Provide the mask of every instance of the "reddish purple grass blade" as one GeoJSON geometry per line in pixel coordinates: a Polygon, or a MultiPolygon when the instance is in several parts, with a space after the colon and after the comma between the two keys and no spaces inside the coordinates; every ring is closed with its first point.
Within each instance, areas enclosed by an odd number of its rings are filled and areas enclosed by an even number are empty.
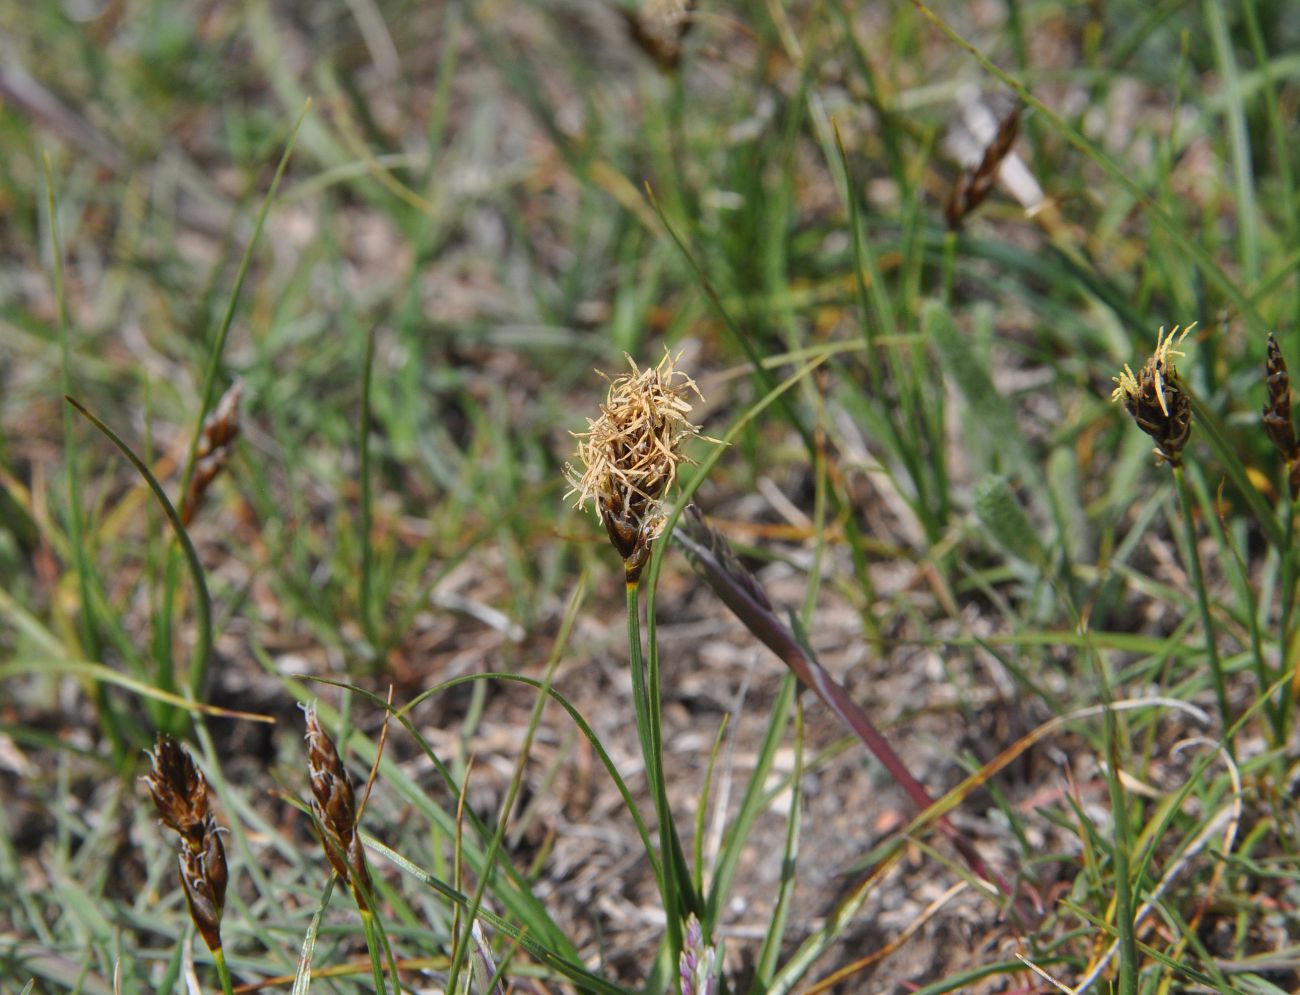
{"type": "MultiPolygon", "coordinates": [[[[708,527],[698,509],[692,504],[673,535],[684,549],[693,566],[737,618],[793,671],[799,680],[816,695],[863,742],[920,809],[925,810],[934,805],[934,799],[910,771],[863,710],[818,662],[799,643],[791,631],[780,621],[755,578],[739,564],[723,537],[708,527]]],[[[973,846],[944,816],[935,821],[939,830],[951,841],[974,874],[994,883],[1004,895],[1011,896],[1012,890],[1002,876],[988,867],[973,846]]]]}

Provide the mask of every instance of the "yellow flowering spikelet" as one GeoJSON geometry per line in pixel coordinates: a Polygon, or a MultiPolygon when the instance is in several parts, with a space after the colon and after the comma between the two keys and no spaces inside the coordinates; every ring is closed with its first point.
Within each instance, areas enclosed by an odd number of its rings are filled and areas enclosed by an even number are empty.
{"type": "Polygon", "coordinates": [[[1195,322],[1181,329],[1176,325],[1167,335],[1162,325],[1158,333],[1156,349],[1151,357],[1136,375],[1126,363],[1123,373],[1113,379],[1117,385],[1112,394],[1112,401],[1122,401],[1126,410],[1141,429],[1157,441],[1156,456],[1174,467],[1181,463],[1181,452],[1190,436],[1192,416],[1189,397],[1176,369],[1174,358],[1186,355],[1176,348],[1196,326],[1195,322]]]}
{"type": "Polygon", "coordinates": [[[687,417],[692,409],[690,394],[703,401],[694,380],[674,366],[678,357],[667,352],[656,367],[642,369],[628,356],[630,371],[610,380],[607,398],[596,420],[588,419],[588,430],[574,434],[578,441],[574,464],[566,464],[565,475],[572,487],[566,496],[577,495],[576,506],[592,502],[623,562],[629,583],[636,581],[649,556],[650,546],[664,526],[663,499],[675,482],[679,465],[690,460],[680,451],[684,441],[700,433],[687,417]]]}

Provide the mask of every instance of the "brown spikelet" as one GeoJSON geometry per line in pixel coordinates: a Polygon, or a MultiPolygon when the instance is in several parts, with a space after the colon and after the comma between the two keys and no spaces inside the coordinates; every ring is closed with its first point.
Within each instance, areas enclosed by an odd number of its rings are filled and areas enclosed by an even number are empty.
{"type": "Polygon", "coordinates": [[[221,949],[220,928],[228,879],[228,870],[219,828],[209,806],[207,782],[186,750],[169,737],[160,735],[151,754],[153,770],[143,779],[148,786],[161,821],[180,835],[182,844],[179,856],[180,875],[192,919],[210,950],[221,949]]]}
{"type": "Polygon", "coordinates": [[[630,37],[664,72],[675,72],[680,65],[683,41],[694,24],[693,13],[696,6],[695,0],[643,0],[638,10],[631,10],[621,6],[618,8],[625,18],[630,37]]]}
{"type": "Polygon", "coordinates": [[[978,207],[990,194],[1004,160],[1010,152],[1018,133],[1020,110],[1016,105],[1001,120],[994,138],[986,148],[980,162],[975,167],[964,169],[955,182],[945,212],[946,219],[950,228],[954,230],[960,228],[966,217],[978,207]]]}
{"type": "Polygon", "coordinates": [[[359,908],[368,912],[371,883],[356,827],[358,814],[354,793],[350,778],[340,759],[333,742],[320,725],[314,706],[303,706],[306,720],[309,776],[313,796],[311,804],[326,856],[341,880],[350,886],[359,908]]]}
{"type": "Polygon", "coordinates": [[[1190,436],[1192,416],[1190,400],[1172,359],[1185,355],[1175,349],[1195,326],[1195,322],[1180,331],[1177,325],[1166,336],[1163,327],[1159,330],[1156,348],[1152,356],[1136,375],[1128,365],[1114,380],[1117,386],[1112,393],[1112,400],[1123,402],[1126,410],[1140,428],[1157,442],[1156,456],[1173,467],[1180,465],[1182,451],[1190,436]]]}
{"type": "Polygon", "coordinates": [[[693,380],[674,367],[674,357],[667,353],[656,367],[642,370],[627,356],[632,371],[612,380],[599,418],[589,421],[588,431],[574,434],[579,439],[576,458],[582,469],[566,464],[565,473],[580,504],[592,502],[617,552],[624,560],[627,581],[634,584],[648,559],[652,543],[664,526],[663,499],[676,479],[678,465],[687,461],[681,450],[682,443],[699,432],[687,417],[691,409],[688,394],[700,395],[693,380]]]}
{"type": "Polygon", "coordinates": [[[1300,449],[1291,413],[1291,393],[1287,367],[1274,335],[1270,333],[1267,340],[1266,381],[1268,392],[1268,400],[1262,411],[1263,423],[1267,434],[1284,459],[1289,469],[1289,483],[1292,500],[1300,496],[1300,449]]]}
{"type": "Polygon", "coordinates": [[[196,455],[194,468],[181,510],[182,523],[188,526],[201,506],[209,488],[228,462],[239,433],[239,403],[242,392],[242,381],[236,380],[223,395],[205,422],[196,455]]]}

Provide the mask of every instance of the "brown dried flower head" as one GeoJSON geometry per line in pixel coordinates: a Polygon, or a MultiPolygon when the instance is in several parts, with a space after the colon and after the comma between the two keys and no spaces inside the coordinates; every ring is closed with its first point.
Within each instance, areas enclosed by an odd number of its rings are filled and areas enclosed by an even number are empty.
{"type": "Polygon", "coordinates": [[[663,499],[675,481],[679,464],[688,461],[680,449],[684,441],[699,434],[699,428],[688,420],[691,393],[703,400],[693,380],[674,366],[676,358],[667,352],[656,367],[642,370],[627,356],[632,371],[611,379],[607,399],[597,420],[588,419],[588,431],[574,434],[578,440],[576,460],[581,470],[570,464],[564,468],[578,507],[591,501],[624,563],[629,583],[636,581],[649,556],[651,542],[659,535],[665,522],[663,499]]]}
{"type": "Polygon", "coordinates": [[[351,781],[333,742],[320,725],[314,705],[304,705],[309,776],[313,797],[311,803],[321,835],[322,846],[328,859],[341,880],[349,885],[360,908],[368,909],[368,896],[371,885],[360,838],[356,831],[358,813],[351,781]]]}
{"type": "Polygon", "coordinates": [[[1176,348],[1196,326],[1195,322],[1185,328],[1175,326],[1167,335],[1162,326],[1158,333],[1156,348],[1152,356],[1136,375],[1126,363],[1124,371],[1114,379],[1117,385],[1112,394],[1112,401],[1122,401],[1126,410],[1141,429],[1156,441],[1156,456],[1176,468],[1181,462],[1181,452],[1190,436],[1192,414],[1188,395],[1175,366],[1174,358],[1186,355],[1176,348]]]}
{"type": "Polygon", "coordinates": [[[1269,437],[1286,460],[1294,460],[1300,453],[1291,413],[1291,394],[1288,369],[1274,335],[1270,333],[1267,341],[1266,382],[1268,390],[1268,402],[1262,410],[1264,426],[1269,437]]]}
{"type": "Polygon", "coordinates": [[[1018,133],[1020,114],[1019,106],[1014,106],[999,122],[997,131],[992,140],[986,147],[978,164],[973,167],[963,169],[953,187],[945,212],[945,216],[950,229],[956,230],[961,227],[966,217],[978,207],[990,194],[1004,162],[1011,150],[1018,133]]]}
{"type": "Polygon", "coordinates": [[[187,845],[198,848],[201,844],[206,818],[209,813],[208,787],[205,779],[186,750],[168,736],[159,735],[150,757],[153,765],[151,772],[143,778],[150,791],[161,821],[179,834],[187,845]]]}
{"type": "Polygon", "coordinates": [[[169,737],[160,735],[151,754],[153,770],[143,779],[149,788],[161,821],[180,835],[182,845],[179,857],[180,875],[192,919],[210,950],[221,948],[220,927],[228,879],[228,870],[219,828],[209,807],[208,788],[205,779],[186,750],[169,737]]]}
{"type": "Polygon", "coordinates": [[[239,404],[242,393],[242,381],[236,380],[220,399],[212,412],[205,421],[196,455],[194,470],[182,506],[181,514],[183,524],[189,525],[200,508],[212,483],[228,463],[240,431],[239,418],[239,404]]]}
{"type": "Polygon", "coordinates": [[[693,14],[696,7],[696,0],[643,0],[636,9],[618,6],[625,19],[631,39],[665,72],[672,72],[678,69],[681,59],[683,42],[694,24],[693,14]]]}
{"type": "Polygon", "coordinates": [[[1287,464],[1290,491],[1293,500],[1300,496],[1300,448],[1293,422],[1291,408],[1291,394],[1288,369],[1274,335],[1270,332],[1267,343],[1266,378],[1268,401],[1261,412],[1265,431],[1287,464]]]}

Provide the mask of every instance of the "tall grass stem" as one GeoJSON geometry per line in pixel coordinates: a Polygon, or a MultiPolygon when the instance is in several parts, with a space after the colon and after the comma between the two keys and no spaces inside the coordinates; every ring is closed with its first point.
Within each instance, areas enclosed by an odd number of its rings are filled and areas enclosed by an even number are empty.
{"type": "Polygon", "coordinates": [[[651,689],[649,681],[658,677],[657,667],[652,675],[645,666],[641,645],[639,607],[639,582],[634,581],[626,583],[627,619],[630,664],[636,720],[643,753],[647,778],[653,796],[659,835],[660,863],[660,889],[665,915],[670,965],[677,965],[682,949],[682,926],[679,912],[677,852],[673,844],[676,836],[668,803],[663,771],[661,733],[656,705],[658,701],[657,689],[651,689]]]}
{"type": "Polygon", "coordinates": [[[1231,739],[1227,739],[1231,726],[1231,719],[1222,664],[1218,652],[1205,582],[1197,545],[1197,533],[1193,517],[1191,496],[1187,485],[1184,468],[1178,464],[1172,470],[1181,510],[1185,532],[1187,564],[1191,581],[1196,593],[1197,603],[1203,627],[1207,656],[1227,746],[1232,755],[1231,739]]]}
{"type": "Polygon", "coordinates": [[[212,951],[214,962],[220,982],[223,995],[233,995],[233,984],[223,947],[219,947],[212,951]]]}

